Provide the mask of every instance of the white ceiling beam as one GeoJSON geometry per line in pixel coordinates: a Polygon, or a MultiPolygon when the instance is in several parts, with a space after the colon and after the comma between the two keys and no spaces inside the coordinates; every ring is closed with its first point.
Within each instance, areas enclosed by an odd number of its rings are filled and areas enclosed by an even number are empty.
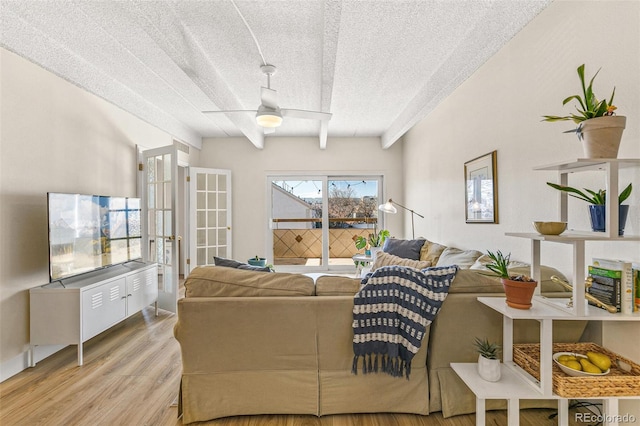
{"type": "MultiPolygon", "coordinates": [[[[232,88],[227,84],[207,57],[205,51],[196,39],[177,17],[172,5],[168,2],[153,2],[154,12],[159,13],[158,8],[165,8],[165,20],[161,28],[152,25],[142,9],[146,6],[143,2],[137,5],[137,17],[141,26],[158,45],[212,102],[219,110],[237,110],[246,109],[234,94],[232,88]]],[[[239,114],[228,114],[227,116],[242,133],[259,149],[264,148],[264,136],[251,116],[239,114]]]]}
{"type": "MultiPolygon", "coordinates": [[[[321,112],[331,112],[332,97],[334,84],[336,59],[338,42],[342,7],[342,0],[325,0],[324,9],[323,44],[322,66],[321,99],[321,112]]],[[[328,122],[321,120],[319,137],[320,141],[320,149],[326,149],[328,129],[328,122]]]]}

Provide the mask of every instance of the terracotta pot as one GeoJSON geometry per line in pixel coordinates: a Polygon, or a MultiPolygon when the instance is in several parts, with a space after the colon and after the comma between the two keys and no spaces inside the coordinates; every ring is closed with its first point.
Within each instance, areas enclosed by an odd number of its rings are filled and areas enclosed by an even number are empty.
{"type": "Polygon", "coordinates": [[[621,137],[626,124],[626,117],[622,116],[606,116],[589,119],[584,121],[580,124],[580,129],[579,136],[582,140],[585,158],[617,158],[621,137]]]}
{"type": "Polygon", "coordinates": [[[528,282],[516,281],[509,279],[501,278],[506,297],[506,302],[508,306],[519,309],[529,309],[532,305],[531,300],[538,282],[528,282]]]}

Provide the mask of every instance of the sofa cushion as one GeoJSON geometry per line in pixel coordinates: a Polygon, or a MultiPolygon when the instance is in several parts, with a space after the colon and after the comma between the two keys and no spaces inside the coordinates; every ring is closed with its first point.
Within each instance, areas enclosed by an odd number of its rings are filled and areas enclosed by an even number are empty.
{"type": "Polygon", "coordinates": [[[214,264],[217,266],[229,267],[234,268],[241,269],[258,271],[267,272],[273,271],[267,266],[263,267],[258,266],[250,265],[246,263],[239,262],[235,260],[217,257],[214,257],[214,264]]]}
{"type": "Polygon", "coordinates": [[[422,247],[420,253],[420,260],[427,261],[431,262],[432,265],[436,265],[441,254],[446,247],[446,246],[426,240],[422,247]]]}
{"type": "Polygon", "coordinates": [[[371,269],[373,271],[383,266],[394,266],[392,265],[405,266],[410,267],[418,269],[423,269],[432,266],[431,262],[427,261],[423,261],[410,259],[397,256],[384,252],[378,253],[374,262],[371,269]]]}
{"type": "Polygon", "coordinates": [[[355,295],[360,288],[361,280],[358,278],[354,278],[342,276],[326,275],[321,275],[316,280],[316,295],[318,296],[355,295]]]}
{"type": "Polygon", "coordinates": [[[438,260],[436,266],[458,265],[460,269],[469,269],[482,254],[482,253],[476,250],[463,250],[451,247],[447,247],[443,251],[438,260]]]}
{"type": "Polygon", "coordinates": [[[313,296],[315,291],[313,279],[309,277],[299,274],[275,272],[271,273],[216,266],[202,266],[194,269],[189,275],[185,282],[185,297],[236,297],[291,296],[313,296]]]}
{"type": "Polygon", "coordinates": [[[386,239],[383,247],[383,251],[390,254],[404,258],[415,260],[420,260],[420,252],[425,240],[423,239],[410,240],[391,238],[390,239],[386,239]]]}

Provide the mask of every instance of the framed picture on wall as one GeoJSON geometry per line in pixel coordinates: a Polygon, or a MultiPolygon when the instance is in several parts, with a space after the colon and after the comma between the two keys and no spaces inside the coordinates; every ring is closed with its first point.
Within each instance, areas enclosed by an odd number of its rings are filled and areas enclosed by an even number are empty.
{"type": "Polygon", "coordinates": [[[465,184],[465,215],[466,223],[498,223],[498,205],[497,182],[497,151],[492,152],[469,161],[464,164],[465,184]]]}

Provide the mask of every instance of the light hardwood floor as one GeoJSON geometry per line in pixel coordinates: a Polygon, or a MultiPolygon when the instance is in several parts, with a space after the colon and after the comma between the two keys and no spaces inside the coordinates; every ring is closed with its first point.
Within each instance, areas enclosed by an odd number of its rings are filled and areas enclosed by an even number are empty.
{"type": "MultiPolygon", "coordinates": [[[[147,308],[120,324],[85,343],[84,366],[77,367],[75,346],[69,347],[38,363],[36,367],[24,371],[0,384],[0,426],[67,425],[182,425],[181,419],[177,419],[177,408],[171,405],[177,395],[181,370],[179,346],[171,331],[177,317],[163,311],[155,318],[153,308],[147,308]]],[[[216,420],[200,424],[223,426],[423,426],[429,425],[470,426],[475,425],[475,414],[444,419],[439,412],[426,416],[392,414],[315,416],[276,415],[237,417],[216,420]]],[[[553,410],[524,410],[521,416],[521,426],[556,425],[556,420],[547,418],[553,410]]],[[[506,425],[506,411],[488,412],[487,425],[506,425]]]]}

